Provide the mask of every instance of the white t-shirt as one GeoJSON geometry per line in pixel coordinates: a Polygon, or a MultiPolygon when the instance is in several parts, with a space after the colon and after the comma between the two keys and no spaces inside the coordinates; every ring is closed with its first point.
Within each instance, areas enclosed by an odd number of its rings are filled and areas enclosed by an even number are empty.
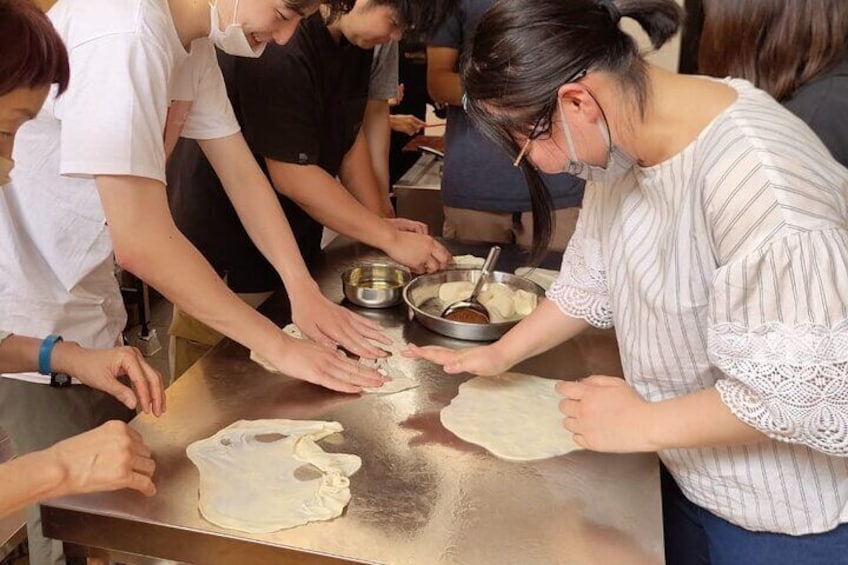
{"type": "MultiPolygon", "coordinates": [[[[212,44],[206,38],[193,42],[190,54],[181,46],[166,0],[61,0],[47,13],[69,50],[71,77],[68,90],[57,99],[52,91],[37,118],[23,127],[17,135],[11,184],[0,191],[0,316],[6,329],[20,335],[42,336],[55,333],[89,347],[103,348],[117,345],[126,317],[114,271],[113,249],[93,176],[100,174],[129,175],[165,181],[166,156],[179,136],[210,140],[234,134],[240,130],[229,103],[212,44]]],[[[35,382],[48,382],[44,376],[29,374],[5,375],[35,382]]]]}
{"type": "Polygon", "coordinates": [[[615,326],[626,379],[643,398],[655,403],[715,386],[729,410],[741,420],[774,439],[748,445],[664,450],[659,454],[688,499],[735,524],[750,530],[800,535],[827,531],[848,520],[848,205],[848,171],[836,162],[810,128],[763,92],[740,80],[731,81],[739,97],[679,154],[656,166],[636,169],[614,185],[588,184],[577,228],[564,255],[561,273],[547,294],[566,313],[602,327],[615,326]]]}

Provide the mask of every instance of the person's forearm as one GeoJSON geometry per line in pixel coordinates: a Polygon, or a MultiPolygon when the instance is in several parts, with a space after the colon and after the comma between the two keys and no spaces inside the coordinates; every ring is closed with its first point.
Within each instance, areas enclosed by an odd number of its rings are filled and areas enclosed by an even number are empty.
{"type": "Polygon", "coordinates": [[[648,404],[648,419],[646,432],[657,450],[675,448],[702,448],[718,446],[749,444],[769,439],[763,433],[737,419],[721,399],[718,391],[714,386],[710,388],[668,400],[648,404]]]}
{"type": "Polygon", "coordinates": [[[344,188],[351,193],[358,202],[377,216],[384,216],[384,204],[388,197],[388,193],[381,190],[374,172],[367,141],[364,130],[361,129],[353,145],[344,156],[339,172],[339,177],[344,188]]]}
{"type": "Polygon", "coordinates": [[[275,325],[233,294],[205,259],[177,229],[169,212],[164,186],[156,181],[134,177],[96,177],[118,263],[154,287],[170,301],[194,317],[223,334],[261,353],[270,351],[283,342],[282,336],[275,325]]]}
{"type": "Polygon", "coordinates": [[[458,73],[442,72],[438,72],[428,75],[428,91],[431,97],[437,102],[454,106],[460,106],[463,90],[460,77],[458,73]]]}
{"type": "Polygon", "coordinates": [[[386,199],[390,191],[389,180],[389,164],[391,129],[389,107],[388,101],[382,100],[368,100],[362,127],[366,139],[373,170],[378,184],[386,199]]]}
{"type": "Polygon", "coordinates": [[[427,72],[427,88],[430,96],[435,102],[457,106],[461,105],[461,99],[463,92],[463,88],[458,70],[459,53],[457,49],[442,47],[427,47],[427,54],[428,63],[427,72]]]}
{"type": "MultiPolygon", "coordinates": [[[[32,372],[38,370],[38,360],[39,352],[43,339],[15,335],[11,335],[0,343],[0,373],[9,373],[32,372]]],[[[72,366],[72,354],[80,348],[78,344],[71,342],[57,342],[53,347],[50,361],[51,371],[67,373],[74,376],[72,366]]]]}
{"type": "Polygon", "coordinates": [[[294,165],[268,160],[268,166],[275,188],[296,203],[314,219],[333,231],[376,248],[384,250],[390,246],[395,237],[395,229],[385,220],[365,207],[342,186],[338,180],[316,165],[294,165]]]}
{"type": "Polygon", "coordinates": [[[315,288],[315,283],[309,274],[282,208],[268,180],[256,162],[241,133],[226,138],[199,141],[201,148],[211,163],[249,236],[257,248],[281,276],[290,295],[296,294],[303,287],[315,288]]]}
{"type": "Polygon", "coordinates": [[[551,349],[556,346],[576,336],[590,325],[584,320],[568,316],[563,313],[553,301],[545,299],[526,317],[493,345],[508,362],[512,366],[551,349]]]}
{"type": "Polygon", "coordinates": [[[29,337],[11,335],[0,343],[0,373],[7,373],[30,372],[38,370],[38,356],[41,340],[29,337]]]}
{"type": "Polygon", "coordinates": [[[64,478],[63,469],[43,451],[39,451],[19,457],[0,465],[0,482],[3,486],[0,490],[0,518],[31,505],[42,500],[63,494],[61,488],[64,478]]]}

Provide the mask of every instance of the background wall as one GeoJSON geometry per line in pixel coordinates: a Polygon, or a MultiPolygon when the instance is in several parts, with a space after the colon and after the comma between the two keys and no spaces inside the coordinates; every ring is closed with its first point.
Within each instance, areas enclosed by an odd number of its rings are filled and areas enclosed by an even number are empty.
{"type": "MultiPolygon", "coordinates": [[[[642,29],[636,22],[630,19],[621,20],[623,29],[635,37],[649,61],[670,71],[677,71],[680,52],[680,47],[681,41],[679,33],[662,47],[660,50],[654,50],[642,29]]],[[[682,6],[685,0],[676,0],[682,6]]]]}

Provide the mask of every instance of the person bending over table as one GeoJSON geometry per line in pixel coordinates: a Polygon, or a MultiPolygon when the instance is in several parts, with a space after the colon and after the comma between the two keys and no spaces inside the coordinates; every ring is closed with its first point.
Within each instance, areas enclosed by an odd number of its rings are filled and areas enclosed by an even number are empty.
{"type": "MultiPolygon", "coordinates": [[[[683,12],[675,0],[499,0],[482,20],[463,72],[470,116],[478,128],[510,152],[529,175],[567,171],[589,180],[577,229],[564,254],[560,275],[539,307],[495,344],[460,351],[411,347],[407,354],[441,363],[449,373],[495,374],[571,338],[589,326],[615,327],[626,379],[595,375],[578,382],[559,382],[564,427],[583,448],[605,452],[657,452],[660,458],[667,564],[848,564],[848,292],[848,174],[809,127],[763,91],[744,80],[678,75],[648,64],[620,23],[622,16],[637,20],[657,49],[678,31],[683,12]]],[[[534,198],[551,213],[543,186],[536,177],[531,184],[534,198]]],[[[551,230],[544,214],[536,216],[543,234],[551,230]]]]}
{"type": "MultiPolygon", "coordinates": [[[[435,21],[442,2],[402,2],[395,0],[357,0],[350,11],[334,19],[320,13],[307,18],[286,48],[270,45],[262,59],[245,59],[218,54],[230,98],[251,149],[277,192],[307,264],[318,255],[324,227],[382,250],[392,259],[418,272],[434,272],[447,266],[452,255],[425,232],[425,225],[407,219],[387,217],[388,196],[375,179],[362,123],[370,87],[373,47],[398,39],[409,24],[425,30],[430,20],[435,21]]],[[[193,143],[182,141],[169,168],[169,201],[177,224],[233,289],[255,305],[281,286],[274,270],[249,239],[210,164],[193,143]]],[[[176,376],[219,340],[221,335],[198,323],[189,313],[176,308],[171,330],[176,376]]]]}
{"type": "MultiPolygon", "coordinates": [[[[35,418],[3,430],[10,434],[20,456],[0,465],[0,518],[44,499],[70,494],[131,488],[151,497],[156,491],[152,480],[155,464],[141,437],[121,420],[109,421],[92,430],[53,444],[49,433],[21,433],[22,428],[41,430],[51,428],[35,418]]],[[[137,410],[159,416],[165,411],[165,396],[160,375],[146,363],[137,349],[126,347],[97,350],[85,348],[54,335],[41,339],[16,335],[0,328],[0,373],[38,372],[52,381],[49,419],[73,409],[84,401],[88,410],[77,415],[78,419],[89,419],[91,428],[99,423],[96,418],[106,416],[128,419],[137,410]],[[131,387],[121,381],[126,376],[131,387]]],[[[0,195],[7,187],[14,164],[11,158],[15,136],[20,127],[38,113],[52,84],[60,96],[67,88],[69,79],[68,56],[63,42],[45,15],[28,0],[0,0],[0,52],[5,53],[0,62],[0,195]]],[[[4,387],[0,389],[0,413],[15,413],[23,403],[36,416],[38,411],[4,387]]],[[[6,282],[4,277],[0,282],[4,301],[6,282]]]]}

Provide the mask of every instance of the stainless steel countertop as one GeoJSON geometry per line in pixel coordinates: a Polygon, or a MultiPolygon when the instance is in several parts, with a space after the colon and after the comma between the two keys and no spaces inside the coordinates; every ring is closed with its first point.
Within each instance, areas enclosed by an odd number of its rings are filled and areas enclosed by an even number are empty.
{"type": "MultiPolygon", "coordinates": [[[[439,410],[450,402],[465,377],[449,376],[426,362],[405,360],[405,370],[415,374],[423,386],[394,395],[352,396],[334,393],[300,381],[267,373],[248,359],[247,349],[226,340],[168,389],[168,413],[159,420],[141,415],[132,422],[156,455],[158,496],[148,499],[130,491],[69,497],[50,502],[43,507],[45,534],[70,542],[69,548],[96,548],[88,554],[139,554],[192,563],[280,563],[286,557],[293,563],[492,564],[662,564],[662,529],[657,459],[652,455],[613,455],[579,452],[539,462],[519,464],[499,460],[481,448],[458,439],[440,425],[439,410]],[[352,500],[342,517],[262,536],[224,530],[205,521],[197,511],[198,472],[184,454],[187,444],[211,435],[236,420],[261,418],[323,419],[340,421],[345,429],[340,440],[321,442],[326,450],[359,454],[364,466],[351,479],[352,500]]],[[[516,369],[548,377],[574,379],[593,373],[621,374],[614,335],[594,330],[516,369]]],[[[362,245],[333,243],[316,274],[326,295],[341,301],[340,272],[355,258],[376,256],[362,245]]],[[[359,311],[384,323],[393,340],[454,345],[466,344],[436,335],[408,319],[402,307],[385,311],[359,311]]],[[[283,299],[274,296],[263,308],[283,324],[289,311],[283,299]]],[[[502,260],[505,267],[518,267],[517,251],[506,247],[502,260]]],[[[481,246],[449,245],[457,252],[485,252],[481,246]]]]}
{"type": "Polygon", "coordinates": [[[441,181],[442,165],[443,159],[432,154],[428,153],[422,153],[418,159],[410,168],[394,185],[395,192],[399,189],[440,190],[441,186],[441,181]]]}

